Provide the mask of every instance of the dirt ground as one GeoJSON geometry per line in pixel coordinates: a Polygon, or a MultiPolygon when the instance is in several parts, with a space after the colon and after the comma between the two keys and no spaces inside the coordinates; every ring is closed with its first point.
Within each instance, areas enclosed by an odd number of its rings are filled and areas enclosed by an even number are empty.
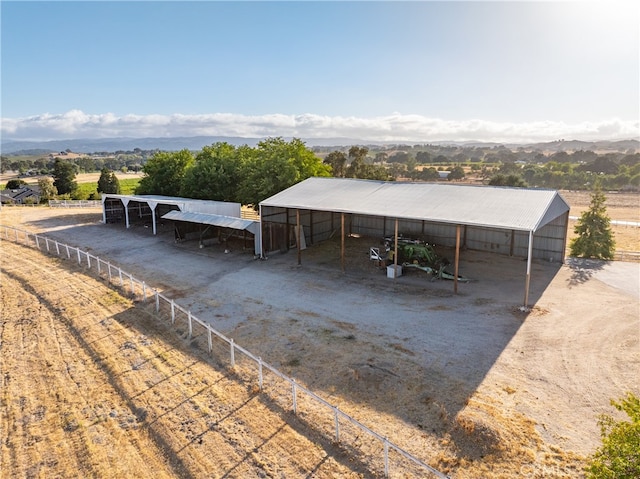
{"type": "MultiPolygon", "coordinates": [[[[473,280],[453,293],[452,284],[411,273],[392,280],[367,257],[371,239],[349,238],[346,272],[341,272],[337,241],[313,246],[302,252],[302,265],[297,265],[295,250],[260,261],[238,247],[227,254],[217,245],[198,250],[196,243],[174,244],[170,230],[153,237],[148,229],[101,224],[100,210],[69,211],[44,208],[3,208],[0,224],[16,225],[77,246],[118,265],[157,288],[237,342],[425,462],[457,478],[496,477],[580,477],[585,457],[599,445],[598,413],[613,413],[608,401],[630,391],[640,393],[637,372],[640,362],[639,263],[571,261],[564,265],[534,261],[529,313],[522,313],[525,263],[518,259],[463,251],[460,272],[473,280]]],[[[76,266],[1,240],[3,427],[1,469],[33,477],[70,468],[103,477],[117,477],[122,470],[158,471],[176,477],[376,477],[382,473],[378,457],[343,449],[270,402],[219,365],[204,362],[175,331],[148,317],[149,313],[79,271],[76,266]],[[131,460],[114,469],[110,465],[126,455],[131,460]]]]}

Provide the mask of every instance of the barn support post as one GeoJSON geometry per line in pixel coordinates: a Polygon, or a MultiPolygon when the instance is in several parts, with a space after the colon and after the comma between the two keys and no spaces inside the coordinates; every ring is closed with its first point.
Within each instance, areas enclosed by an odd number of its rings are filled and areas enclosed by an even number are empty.
{"type": "Polygon", "coordinates": [[[300,214],[300,210],[296,208],[296,229],[297,233],[296,237],[297,253],[297,264],[301,266],[301,235],[300,214]]]}
{"type": "Polygon", "coordinates": [[[398,255],[398,220],[396,217],[395,221],[394,232],[394,273],[393,278],[396,279],[397,275],[398,255]]]}
{"type": "Polygon", "coordinates": [[[341,214],[341,269],[344,274],[345,271],[345,216],[344,212],[342,213],[341,214]]]}
{"type": "Polygon", "coordinates": [[[527,257],[527,264],[525,286],[525,292],[524,303],[523,308],[526,310],[528,307],[529,293],[531,270],[532,253],[533,241],[533,231],[530,231],[529,234],[528,250],[527,257]]]}
{"type": "Polygon", "coordinates": [[[152,218],[152,225],[153,235],[156,235],[157,233],[156,219],[156,215],[155,211],[157,204],[152,204],[154,205],[149,204],[151,210],[152,218]]]}
{"type": "Polygon", "coordinates": [[[105,224],[107,223],[106,216],[106,203],[105,205],[106,198],[104,194],[101,196],[102,204],[102,212],[103,224],[105,224]]]}
{"type": "Polygon", "coordinates": [[[456,226],[456,247],[455,251],[454,280],[454,293],[458,293],[458,277],[459,265],[460,247],[461,227],[458,223],[456,226]]]}
{"type": "Polygon", "coordinates": [[[263,227],[264,227],[262,219],[263,218],[262,211],[262,207],[260,203],[259,206],[259,214],[260,224],[258,230],[258,235],[257,242],[259,249],[258,254],[261,259],[264,259],[264,255],[263,250],[264,252],[263,237],[263,227]]]}
{"type": "Polygon", "coordinates": [[[131,228],[130,227],[129,216],[129,212],[128,208],[129,200],[127,199],[123,199],[122,201],[124,206],[125,214],[125,224],[127,229],[131,228]]]}

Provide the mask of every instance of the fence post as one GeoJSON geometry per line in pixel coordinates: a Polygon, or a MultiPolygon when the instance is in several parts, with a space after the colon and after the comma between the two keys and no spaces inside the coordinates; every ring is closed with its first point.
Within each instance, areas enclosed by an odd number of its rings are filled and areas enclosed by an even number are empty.
{"type": "Polygon", "coordinates": [[[175,305],[174,300],[171,300],[171,323],[174,324],[175,322],[175,305]]]}
{"type": "Polygon", "coordinates": [[[123,287],[124,285],[122,275],[122,271],[119,267],[118,270],[120,282],[120,286],[123,287]]]}
{"type": "Polygon", "coordinates": [[[135,290],[133,277],[130,273],[129,275],[130,279],[131,291],[133,297],[135,297],[135,290]]]}
{"type": "Polygon", "coordinates": [[[297,394],[296,383],[294,379],[293,378],[291,382],[292,386],[292,394],[293,412],[296,416],[297,414],[297,394]]]}
{"type": "Polygon", "coordinates": [[[112,279],[111,267],[110,262],[107,262],[108,275],[109,283],[111,283],[112,279]]]}
{"type": "Polygon", "coordinates": [[[259,390],[262,391],[263,387],[263,373],[262,369],[263,369],[262,365],[262,361],[261,357],[258,357],[259,373],[259,390]]]}
{"type": "Polygon", "coordinates": [[[192,317],[190,309],[188,312],[188,338],[191,339],[192,335],[192,317]]]}
{"type": "Polygon", "coordinates": [[[70,252],[69,247],[66,243],[64,246],[66,247],[66,251],[68,259],[70,259],[70,252]]]}
{"type": "Polygon", "coordinates": [[[40,247],[38,235],[35,235],[36,246],[40,251],[40,247]]]}
{"type": "Polygon", "coordinates": [[[59,244],[57,241],[55,242],[56,246],[57,255],[60,256],[59,244]]]}
{"type": "Polygon", "coordinates": [[[159,311],[159,294],[157,290],[154,290],[155,296],[155,310],[157,314],[159,311]]]}
{"type": "Polygon", "coordinates": [[[388,479],[389,475],[389,464],[388,460],[389,444],[388,440],[385,436],[384,441],[384,466],[385,470],[384,474],[388,479]]]}
{"type": "Polygon", "coordinates": [[[50,251],[49,242],[48,238],[45,237],[45,241],[47,252],[49,252],[50,251]]]}
{"type": "Polygon", "coordinates": [[[234,340],[232,339],[230,339],[230,352],[231,368],[235,368],[235,355],[234,340]]]}
{"type": "Polygon", "coordinates": [[[87,264],[87,268],[90,269],[91,267],[90,257],[89,252],[86,252],[87,264]]]}
{"type": "Polygon", "coordinates": [[[143,280],[142,282],[143,296],[143,300],[145,303],[147,299],[146,288],[146,284],[143,280]]]}
{"type": "Polygon", "coordinates": [[[100,257],[96,257],[97,265],[97,269],[99,277],[101,273],[100,261],[102,261],[98,258],[100,257]]]}
{"type": "Polygon", "coordinates": [[[207,329],[208,337],[208,352],[211,353],[212,351],[212,332],[210,327],[208,325],[207,329]]]}
{"type": "Polygon", "coordinates": [[[78,248],[76,248],[78,261],[78,264],[81,265],[81,260],[80,249],[78,248]]]}
{"type": "Polygon", "coordinates": [[[333,408],[334,410],[335,433],[336,438],[336,442],[340,442],[340,438],[339,419],[338,408],[334,406],[333,408]]]}

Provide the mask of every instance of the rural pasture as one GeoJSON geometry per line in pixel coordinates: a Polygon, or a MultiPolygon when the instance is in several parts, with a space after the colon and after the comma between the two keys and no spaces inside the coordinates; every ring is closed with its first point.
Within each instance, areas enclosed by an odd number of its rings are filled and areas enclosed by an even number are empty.
{"type": "MultiPolygon", "coordinates": [[[[453,294],[451,284],[412,274],[391,281],[368,260],[369,239],[350,238],[347,272],[340,273],[336,242],[329,242],[304,250],[302,265],[297,266],[294,253],[276,255],[263,262],[238,249],[227,254],[215,246],[200,250],[195,243],[173,244],[171,230],[154,238],[142,227],[127,231],[120,225],[102,225],[100,209],[76,211],[41,208],[2,208],[0,224],[16,226],[82,248],[129,271],[324,398],[432,466],[456,478],[493,477],[580,477],[585,458],[599,444],[597,414],[611,411],[608,400],[639,389],[636,372],[640,364],[638,263],[569,261],[564,265],[534,261],[530,313],[521,313],[524,263],[512,258],[463,252],[460,271],[474,280],[453,294]]],[[[364,445],[337,444],[274,403],[215,359],[194,349],[184,334],[92,276],[74,262],[53,258],[2,239],[2,423],[1,469],[18,476],[119,477],[129,471],[163,477],[381,477],[379,457],[364,445]]],[[[409,469],[391,477],[414,477],[409,469]]]]}

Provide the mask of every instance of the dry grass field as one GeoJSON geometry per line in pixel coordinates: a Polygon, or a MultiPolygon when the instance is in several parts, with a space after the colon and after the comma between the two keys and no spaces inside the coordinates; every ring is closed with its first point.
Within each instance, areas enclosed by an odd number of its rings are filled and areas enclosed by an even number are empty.
{"type": "MultiPolygon", "coordinates": [[[[205,317],[205,310],[223,332],[403,448],[454,478],[581,477],[585,458],[598,441],[596,415],[608,410],[608,400],[624,391],[639,388],[632,371],[640,364],[636,299],[595,278],[595,271],[537,265],[533,275],[548,275],[550,283],[534,293],[537,303],[528,315],[519,314],[511,300],[504,301],[476,271],[477,282],[455,298],[445,284],[431,283],[426,291],[409,277],[397,286],[380,280],[338,276],[323,266],[328,249],[309,249],[304,261],[320,265],[306,270],[289,265],[295,260],[286,255],[246,266],[241,257],[175,248],[147,240],[143,232],[126,232],[100,224],[100,211],[66,211],[43,208],[3,208],[0,223],[46,234],[126,263],[122,266],[205,317]],[[403,325],[397,330],[384,328],[394,321],[403,325]],[[187,275],[175,281],[178,267],[187,275]],[[331,297],[332,307],[316,297],[331,297]],[[277,281],[277,288],[260,291],[277,281]]],[[[358,434],[339,444],[317,430],[309,419],[316,413],[311,404],[301,403],[304,414],[295,417],[274,392],[259,393],[240,371],[208,356],[171,323],[157,319],[148,305],[135,302],[71,261],[58,259],[0,238],[2,320],[0,326],[0,470],[3,477],[238,477],[292,478],[383,477],[380,448],[358,434]]],[[[608,196],[607,207],[612,219],[638,221],[637,195],[608,196]]],[[[588,203],[589,193],[564,193],[575,217],[588,203]]],[[[637,252],[638,229],[623,228],[616,241],[637,252]]],[[[417,468],[392,469],[392,477],[425,477],[417,468]]],[[[494,266],[478,258],[476,268],[491,278],[494,266]]],[[[474,264],[472,255],[466,260],[469,275],[474,264]]],[[[508,290],[511,279],[506,277],[502,290],[508,290]]]]}
{"type": "Polygon", "coordinates": [[[31,249],[2,241],[2,317],[0,351],[2,375],[0,428],[2,441],[0,459],[1,477],[106,477],[183,477],[299,477],[311,472],[314,477],[362,477],[364,469],[339,448],[302,427],[229,371],[213,367],[199,352],[128,299],[107,287],[104,283],[86,276],[77,266],[65,264],[31,249]]]}

